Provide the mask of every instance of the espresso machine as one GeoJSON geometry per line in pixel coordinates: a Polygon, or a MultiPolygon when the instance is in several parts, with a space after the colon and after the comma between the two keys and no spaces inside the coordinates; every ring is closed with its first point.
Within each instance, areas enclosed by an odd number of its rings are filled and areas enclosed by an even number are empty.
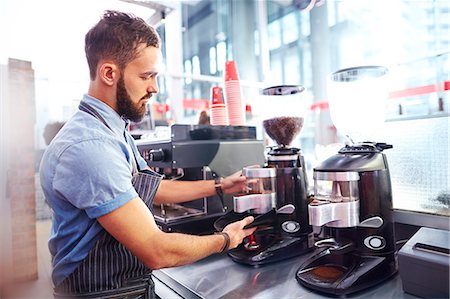
{"type": "MultiPolygon", "coordinates": [[[[170,137],[159,140],[135,140],[138,150],[149,166],[155,171],[164,175],[164,180],[181,180],[185,181],[204,180],[210,180],[216,177],[224,177],[232,174],[246,166],[264,163],[264,144],[262,140],[257,140],[256,127],[244,126],[183,125],[179,124],[170,126],[170,137]]],[[[158,227],[165,232],[177,232],[201,235],[213,233],[215,221],[226,213],[232,206],[232,196],[224,194],[223,197],[216,195],[177,204],[154,204],[152,212],[158,227]]]]}
{"type": "MultiPolygon", "coordinates": [[[[388,163],[384,150],[392,148],[389,144],[377,142],[355,142],[351,140],[335,154],[316,166],[313,171],[314,187],[314,199],[309,205],[309,223],[314,227],[322,227],[321,239],[314,243],[318,251],[301,265],[296,274],[296,278],[301,285],[320,292],[336,295],[350,294],[373,286],[392,277],[397,271],[397,262],[392,209],[392,190],[388,163]]],[[[353,136],[362,136],[380,124],[377,120],[384,119],[378,115],[364,116],[378,112],[384,113],[384,96],[381,92],[388,90],[383,82],[388,71],[385,67],[369,66],[340,70],[330,75],[329,89],[334,92],[329,94],[330,111],[332,119],[338,129],[353,136]],[[352,101],[367,101],[369,97],[370,102],[367,106],[380,105],[365,110],[364,104],[358,104],[362,109],[354,111],[352,101]],[[357,122],[369,119],[373,122],[369,124],[357,122]],[[372,88],[378,90],[371,95],[372,88]],[[351,125],[350,120],[357,121],[351,125]],[[357,92],[364,90],[364,94],[357,92]]]]}
{"type": "MultiPolygon", "coordinates": [[[[238,194],[233,197],[233,210],[217,220],[215,226],[217,230],[221,230],[228,224],[251,214],[256,219],[246,227],[258,227],[256,231],[245,239],[237,248],[227,251],[230,258],[236,262],[255,266],[278,261],[300,255],[311,251],[314,243],[312,229],[308,222],[308,190],[305,164],[300,148],[290,147],[292,141],[302,129],[304,117],[292,116],[278,116],[263,120],[263,125],[267,135],[275,141],[276,145],[270,147],[264,167],[247,167],[242,170],[247,179],[247,188],[242,194],[238,194]]],[[[305,89],[298,86],[276,86],[262,90],[263,95],[278,97],[281,105],[283,96],[298,97],[305,89]]]]}

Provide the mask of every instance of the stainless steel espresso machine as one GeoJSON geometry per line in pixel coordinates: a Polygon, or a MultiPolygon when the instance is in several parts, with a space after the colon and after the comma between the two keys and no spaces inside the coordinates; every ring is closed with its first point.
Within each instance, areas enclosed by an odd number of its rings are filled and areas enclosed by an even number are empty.
{"type": "MultiPolygon", "coordinates": [[[[373,286],[393,276],[397,271],[397,264],[392,207],[392,193],[389,169],[386,156],[383,151],[392,148],[390,144],[371,142],[350,142],[334,155],[325,160],[313,169],[314,184],[314,199],[309,205],[309,223],[315,227],[322,227],[321,239],[315,243],[318,253],[306,260],[297,271],[296,278],[301,285],[320,292],[336,295],[350,294],[373,286]]],[[[341,70],[331,75],[329,102],[332,119],[337,128],[348,135],[361,136],[377,128],[384,119],[384,103],[386,89],[384,83],[386,68],[374,66],[369,66],[341,70]]]]}
{"type": "MultiPolygon", "coordinates": [[[[229,223],[252,214],[256,219],[247,227],[259,227],[254,233],[245,239],[243,243],[236,248],[228,251],[228,255],[236,262],[255,266],[278,261],[300,255],[310,251],[313,247],[313,239],[312,228],[308,222],[308,207],[307,180],[304,161],[300,148],[290,147],[292,141],[302,129],[304,118],[293,116],[278,116],[262,121],[265,131],[278,145],[270,147],[265,167],[249,167],[243,169],[243,173],[247,178],[247,191],[233,197],[233,210],[217,220],[215,224],[216,229],[220,230],[229,223]]],[[[292,95],[303,92],[304,88],[296,86],[277,86],[262,90],[263,94],[275,96],[292,95]]]]}
{"type": "MultiPolygon", "coordinates": [[[[216,177],[224,177],[232,174],[246,166],[264,163],[264,145],[262,140],[257,140],[255,127],[241,126],[180,125],[171,125],[170,139],[156,141],[144,140],[137,140],[136,143],[139,151],[150,167],[159,173],[164,174],[164,179],[171,180],[183,180],[187,181],[200,180],[210,180],[216,177]]],[[[181,232],[201,235],[214,232],[214,221],[225,214],[232,205],[232,196],[228,195],[221,197],[216,195],[206,198],[201,198],[181,204],[162,204],[153,206],[153,213],[156,223],[164,232],[181,232]]]]}

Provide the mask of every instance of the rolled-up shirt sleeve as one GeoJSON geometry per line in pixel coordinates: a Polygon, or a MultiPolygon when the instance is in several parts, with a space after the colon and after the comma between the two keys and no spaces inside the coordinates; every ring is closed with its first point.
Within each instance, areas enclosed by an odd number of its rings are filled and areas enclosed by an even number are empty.
{"type": "Polygon", "coordinates": [[[85,210],[87,214],[90,218],[96,218],[106,214],[120,207],[138,195],[131,182],[131,166],[125,154],[127,151],[123,144],[112,139],[104,138],[86,140],[70,146],[62,152],[59,157],[55,172],[53,184],[53,188],[58,192],[69,202],[77,208],[85,210]]]}

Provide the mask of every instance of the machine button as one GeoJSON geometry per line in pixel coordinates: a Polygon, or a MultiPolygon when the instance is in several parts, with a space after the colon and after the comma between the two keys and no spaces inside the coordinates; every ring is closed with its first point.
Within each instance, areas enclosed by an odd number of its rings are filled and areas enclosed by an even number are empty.
{"type": "Polygon", "coordinates": [[[384,238],[380,236],[370,236],[366,238],[365,237],[364,242],[365,246],[373,250],[380,250],[384,248],[386,244],[386,242],[384,238]]]}
{"type": "Polygon", "coordinates": [[[286,222],[282,223],[282,229],[287,232],[289,233],[293,233],[297,232],[300,228],[300,226],[298,222],[292,221],[284,221],[286,222]]]}
{"type": "Polygon", "coordinates": [[[377,248],[381,246],[382,244],[381,240],[377,238],[372,238],[369,242],[369,244],[373,247],[377,248]]]}

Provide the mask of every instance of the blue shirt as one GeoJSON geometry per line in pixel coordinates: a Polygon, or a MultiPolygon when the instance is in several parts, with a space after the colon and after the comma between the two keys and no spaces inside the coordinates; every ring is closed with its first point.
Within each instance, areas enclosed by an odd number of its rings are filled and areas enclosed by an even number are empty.
{"type": "MultiPolygon", "coordinates": [[[[134,157],[131,147],[136,147],[133,140],[127,129],[128,122],[123,119],[110,107],[104,103],[85,94],[83,100],[91,106],[105,119],[111,130],[99,120],[88,113],[78,110],[57,134],[44,153],[40,167],[40,179],[44,194],[54,213],[51,234],[48,245],[52,256],[52,277],[54,285],[58,285],[75,270],[79,263],[85,259],[104,230],[96,218],[106,214],[122,206],[138,195],[131,182],[134,157]]],[[[137,158],[140,170],[147,165],[144,159],[138,153],[137,158]]]]}

